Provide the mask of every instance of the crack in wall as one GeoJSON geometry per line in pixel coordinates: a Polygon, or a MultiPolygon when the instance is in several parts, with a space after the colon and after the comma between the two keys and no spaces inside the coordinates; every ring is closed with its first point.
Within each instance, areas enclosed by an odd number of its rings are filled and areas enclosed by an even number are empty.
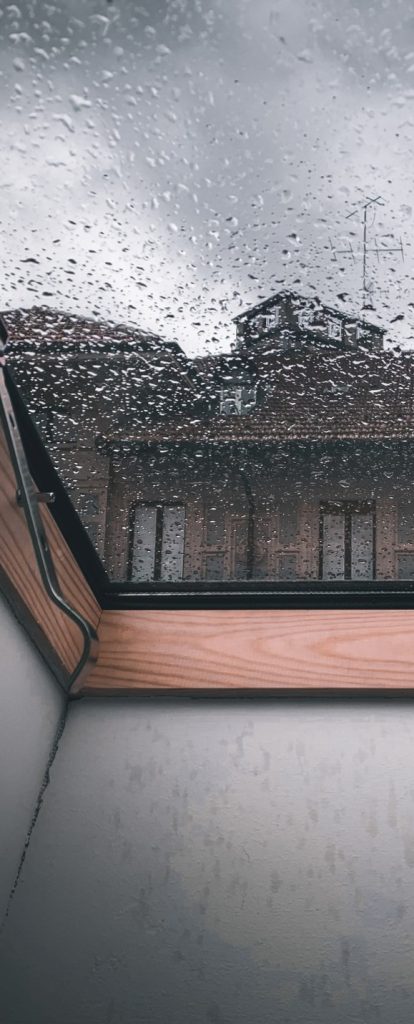
{"type": "Polygon", "coordinates": [[[39,816],[45,793],[50,781],[50,772],[57,754],[61,738],[63,734],[67,718],[69,703],[69,698],[65,704],[57,728],[46,765],[46,766],[29,827],[27,831],[25,840],[17,871],[6,905],[4,916],[0,926],[0,937],[4,930],[10,910],[13,899],[18,887],[32,836],[39,816]]]}

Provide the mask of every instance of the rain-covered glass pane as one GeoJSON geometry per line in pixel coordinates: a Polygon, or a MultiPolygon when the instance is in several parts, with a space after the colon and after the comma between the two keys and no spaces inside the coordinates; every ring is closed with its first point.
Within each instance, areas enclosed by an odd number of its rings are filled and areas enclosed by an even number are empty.
{"type": "Polygon", "coordinates": [[[205,557],[205,579],[211,581],[216,580],[214,581],[221,580],[225,574],[224,555],[219,553],[212,554],[208,553],[205,557]]]}
{"type": "Polygon", "coordinates": [[[338,514],[324,513],[323,520],[322,561],[324,579],[343,579],[345,574],[345,518],[344,514],[339,512],[338,514]]]}
{"type": "Polygon", "coordinates": [[[297,556],[292,554],[282,554],[279,558],[279,577],[281,581],[295,580],[297,577],[297,556]]]}
{"type": "Polygon", "coordinates": [[[140,504],[135,511],[133,527],[133,543],[131,577],[132,581],[152,581],[155,576],[157,521],[157,507],[140,504]]]}
{"type": "Polygon", "coordinates": [[[404,580],[414,580],[414,553],[399,553],[398,558],[398,578],[404,580]]]}
{"type": "Polygon", "coordinates": [[[183,579],[184,538],[185,536],[185,510],[184,506],[167,506],[163,507],[162,524],[161,567],[161,580],[178,581],[183,579]]]}
{"type": "Polygon", "coordinates": [[[351,517],[351,579],[368,580],[373,579],[373,558],[374,554],[373,517],[373,513],[358,513],[354,512],[351,517]]]}
{"type": "Polygon", "coordinates": [[[398,517],[397,522],[398,542],[401,546],[407,544],[414,547],[414,500],[410,501],[400,501],[398,504],[398,517]]]}
{"type": "Polygon", "coordinates": [[[414,417],[413,180],[414,15],[409,0],[366,2],[258,0],[165,0],[143,4],[88,0],[0,4],[3,106],[1,145],[2,314],[9,331],[8,365],[74,505],[112,581],[142,587],[217,582],[277,584],[414,580],[414,417]]]}
{"type": "Polygon", "coordinates": [[[213,545],[225,543],[225,515],[224,508],[219,505],[211,506],[210,509],[206,503],[205,510],[206,545],[213,545]]]}

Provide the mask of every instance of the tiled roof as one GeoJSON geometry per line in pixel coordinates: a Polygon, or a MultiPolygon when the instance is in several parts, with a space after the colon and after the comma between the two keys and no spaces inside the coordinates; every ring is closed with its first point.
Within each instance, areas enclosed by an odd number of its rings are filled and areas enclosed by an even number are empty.
{"type": "Polygon", "coordinates": [[[351,322],[366,326],[370,330],[375,332],[381,335],[385,335],[385,328],[366,319],[360,314],[352,314],[326,304],[319,299],[316,295],[308,296],[286,289],[282,289],[276,293],[261,300],[233,318],[234,323],[242,322],[256,316],[261,313],[266,311],[267,307],[273,307],[279,300],[291,300],[295,304],[297,308],[311,306],[315,309],[319,309],[322,314],[326,313],[340,319],[345,322],[351,322]]]}
{"type": "MultiPolygon", "coordinates": [[[[298,441],[373,440],[395,440],[414,439],[414,354],[372,353],[313,352],[292,355],[268,354],[257,367],[258,403],[254,412],[241,416],[220,415],[217,411],[200,415],[188,408],[180,417],[110,439],[132,443],[181,442],[206,443],[256,442],[263,443],[298,441]]],[[[206,365],[206,387],[211,393],[212,359],[206,365]]],[[[200,392],[203,378],[200,359],[198,366],[198,383],[200,392]]]]}
{"type": "Polygon", "coordinates": [[[22,358],[41,349],[52,353],[57,341],[64,341],[62,353],[101,353],[104,361],[107,353],[140,352],[140,344],[149,344],[158,354],[157,360],[150,360],[156,373],[152,376],[147,367],[132,376],[130,426],[119,427],[106,439],[112,443],[226,443],[239,442],[266,443],[295,441],[374,440],[395,440],[414,439],[414,353],[379,352],[311,346],[282,353],[275,350],[274,342],[262,343],[250,353],[237,352],[188,360],[178,347],[174,353],[156,336],[122,326],[114,326],[40,307],[15,311],[3,315],[9,330],[11,353],[21,352],[22,358]],[[257,384],[258,403],[251,413],[241,416],[219,415],[219,388],[238,373],[246,374],[250,382],[257,384]],[[138,403],[136,385],[150,387],[151,399],[147,409],[138,403]],[[175,402],[167,401],[170,391],[174,394],[175,402]]]}
{"type": "Polygon", "coordinates": [[[56,343],[64,343],[64,352],[77,350],[98,352],[116,344],[118,351],[127,351],[143,345],[147,347],[169,349],[181,353],[180,346],[175,343],[164,342],[158,335],[122,324],[115,324],[67,313],[47,307],[37,306],[25,309],[12,309],[1,313],[9,334],[9,348],[15,350],[21,346],[25,348],[40,348],[44,352],[56,347],[56,343]]]}

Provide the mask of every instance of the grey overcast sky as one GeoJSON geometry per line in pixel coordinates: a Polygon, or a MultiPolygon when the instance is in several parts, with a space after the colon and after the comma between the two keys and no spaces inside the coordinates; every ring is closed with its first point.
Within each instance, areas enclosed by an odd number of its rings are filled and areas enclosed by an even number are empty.
{"type": "Polygon", "coordinates": [[[375,287],[375,320],[388,328],[392,337],[406,346],[414,337],[413,251],[411,241],[414,200],[414,9],[410,0],[200,0],[150,0],[146,2],[93,0],[26,1],[0,5],[1,142],[2,308],[46,304],[77,313],[134,324],[175,339],[190,353],[228,346],[233,337],[232,316],[282,287],[292,287],[354,313],[360,306],[361,261],[332,256],[331,245],[360,247],[361,231],[358,218],[345,219],[363,193],[385,197],[369,238],[393,246],[403,238],[404,262],[397,253],[370,267],[375,287]]]}

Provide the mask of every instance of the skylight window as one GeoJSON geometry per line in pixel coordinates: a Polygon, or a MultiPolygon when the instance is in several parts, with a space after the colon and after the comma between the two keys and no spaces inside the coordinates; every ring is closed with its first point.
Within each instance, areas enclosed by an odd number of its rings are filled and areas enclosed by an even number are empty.
{"type": "Polygon", "coordinates": [[[412,553],[397,546],[398,490],[406,483],[410,501],[414,440],[411,263],[400,260],[414,206],[410,181],[401,179],[401,166],[411,166],[413,142],[403,123],[396,143],[396,101],[410,92],[409,2],[396,5],[358,5],[358,41],[352,5],[316,1],[310,28],[303,5],[272,4],[279,10],[258,18],[254,1],[147,4],[147,15],[133,4],[105,4],[105,17],[86,14],[87,3],[37,0],[19,13],[14,3],[4,5],[2,35],[14,45],[4,53],[5,111],[2,173],[7,193],[2,226],[2,310],[10,335],[7,363],[56,469],[114,587],[201,585],[211,579],[309,583],[319,579],[320,502],[343,509],[330,523],[332,546],[343,530],[353,532],[375,566],[375,580],[397,580],[412,553]],[[370,535],[345,511],[360,500],[376,509],[370,535]],[[278,528],[281,501],[296,530],[294,545],[281,546],[278,528]],[[353,93],[344,85],[341,39],[349,39],[345,65],[353,93]],[[368,103],[373,131],[364,130],[368,103]],[[364,160],[354,161],[364,136],[364,160]]]}

